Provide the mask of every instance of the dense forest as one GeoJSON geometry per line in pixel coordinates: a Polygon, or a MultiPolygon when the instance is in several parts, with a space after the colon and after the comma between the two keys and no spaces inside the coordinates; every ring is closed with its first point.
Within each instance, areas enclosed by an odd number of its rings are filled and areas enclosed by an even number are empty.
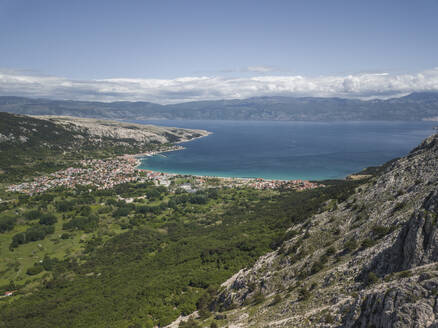
{"type": "Polygon", "coordinates": [[[311,214],[329,207],[346,198],[359,182],[327,182],[327,187],[305,192],[277,191],[260,191],[245,188],[200,190],[196,193],[169,193],[166,188],[144,183],[118,185],[114,190],[91,190],[85,187],[69,190],[60,189],[33,196],[19,196],[1,205],[0,240],[2,261],[0,265],[2,290],[17,290],[15,297],[0,300],[0,327],[149,327],[168,324],[181,314],[186,315],[198,309],[204,317],[210,317],[210,311],[221,311],[211,307],[211,301],[221,283],[242,268],[250,265],[261,255],[279,246],[284,239],[290,237],[289,227],[299,223],[304,224],[311,214]],[[126,202],[124,197],[135,197],[133,202],[126,202]],[[138,195],[148,195],[147,200],[138,195]]]}

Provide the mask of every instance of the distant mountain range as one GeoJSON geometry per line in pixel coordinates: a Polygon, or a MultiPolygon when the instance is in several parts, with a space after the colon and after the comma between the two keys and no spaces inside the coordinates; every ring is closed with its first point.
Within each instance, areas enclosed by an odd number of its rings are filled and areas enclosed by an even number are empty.
{"type": "Polygon", "coordinates": [[[176,120],[279,120],[302,121],[350,121],[373,120],[402,120],[406,121],[433,120],[438,120],[438,92],[424,92],[422,93],[413,93],[403,97],[384,100],[361,100],[337,98],[293,97],[260,97],[245,99],[188,102],[168,105],[163,105],[147,102],[110,102],[112,103],[62,100],[36,99],[6,96],[0,97],[0,111],[20,114],[37,115],[56,115],[127,120],[169,119],[176,120]]]}

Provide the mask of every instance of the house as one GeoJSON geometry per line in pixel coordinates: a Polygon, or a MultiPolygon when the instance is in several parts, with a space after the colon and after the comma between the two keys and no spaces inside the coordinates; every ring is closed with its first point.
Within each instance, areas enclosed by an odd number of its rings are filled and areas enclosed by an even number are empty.
{"type": "Polygon", "coordinates": [[[14,295],[12,294],[16,291],[6,291],[4,294],[5,297],[12,296],[14,295]]]}
{"type": "Polygon", "coordinates": [[[187,192],[192,193],[196,192],[196,189],[193,188],[191,184],[187,183],[183,183],[185,184],[180,185],[180,188],[186,191],[187,192]]]}

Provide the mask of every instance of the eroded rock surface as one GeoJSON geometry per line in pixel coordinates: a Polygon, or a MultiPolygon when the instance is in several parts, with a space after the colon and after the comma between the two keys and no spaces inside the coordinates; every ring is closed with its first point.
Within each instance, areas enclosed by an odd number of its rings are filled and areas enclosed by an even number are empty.
{"type": "Polygon", "coordinates": [[[292,227],[294,237],[284,242],[279,249],[260,258],[254,266],[240,271],[223,285],[215,305],[227,314],[229,327],[399,327],[438,327],[438,135],[433,135],[427,139],[407,156],[388,164],[384,172],[362,185],[345,201],[334,206],[327,204],[327,208],[300,225],[292,227]]]}

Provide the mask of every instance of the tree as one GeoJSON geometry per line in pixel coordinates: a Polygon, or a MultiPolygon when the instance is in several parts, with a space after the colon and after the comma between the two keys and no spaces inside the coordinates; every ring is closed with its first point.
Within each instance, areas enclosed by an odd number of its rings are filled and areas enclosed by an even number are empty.
{"type": "Polygon", "coordinates": [[[56,223],[57,221],[57,219],[55,215],[51,214],[45,214],[40,218],[39,223],[43,225],[52,225],[56,223]]]}
{"type": "Polygon", "coordinates": [[[0,217],[0,233],[3,232],[12,230],[14,227],[16,222],[16,218],[12,217],[8,217],[7,216],[3,217],[0,217]]]}

